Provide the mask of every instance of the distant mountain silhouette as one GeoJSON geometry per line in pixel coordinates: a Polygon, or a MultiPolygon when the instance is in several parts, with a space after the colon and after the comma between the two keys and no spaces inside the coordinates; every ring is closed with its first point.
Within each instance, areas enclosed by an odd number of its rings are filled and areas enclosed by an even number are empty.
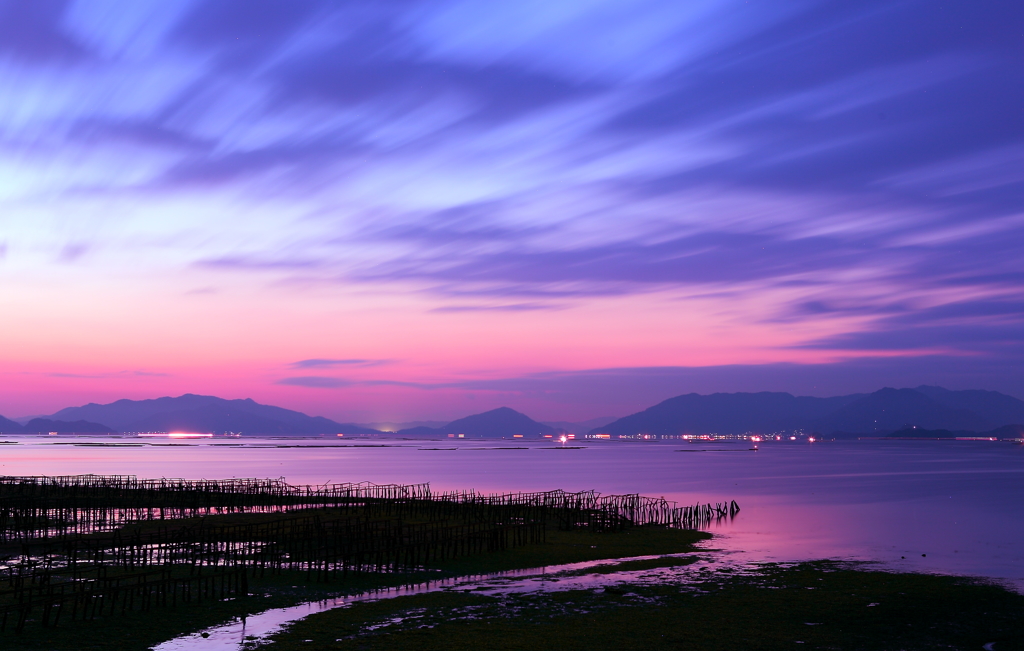
{"type": "Polygon", "coordinates": [[[935,439],[965,437],[989,437],[1001,439],[1011,439],[1024,437],[1024,425],[1016,424],[1009,424],[992,430],[979,432],[963,430],[952,431],[944,429],[905,428],[888,434],[885,438],[922,438],[935,439]]]}
{"type": "Polygon", "coordinates": [[[403,436],[447,436],[447,434],[462,434],[470,438],[511,438],[517,434],[527,436],[554,435],[558,432],[550,426],[534,421],[527,416],[510,408],[503,407],[456,420],[440,428],[418,427],[401,430],[397,433],[403,436]]]}
{"type": "MultiPolygon", "coordinates": [[[[710,433],[733,434],[801,429],[828,434],[871,435],[880,436],[914,426],[920,430],[944,430],[961,434],[1020,438],[1024,433],[1024,401],[993,391],[955,391],[925,385],[912,389],[885,388],[870,394],[857,394],[827,398],[801,397],[779,392],[688,394],[668,399],[645,410],[591,429],[589,433],[607,433],[612,435],[710,433]]],[[[46,418],[35,418],[24,426],[0,416],[0,433],[41,432],[135,432],[156,431],[241,432],[251,434],[378,434],[379,430],[262,404],[249,399],[227,400],[212,396],[186,395],[145,400],[120,400],[106,405],[91,404],[63,409],[46,418]]],[[[510,438],[515,435],[556,435],[560,430],[582,433],[581,423],[541,423],[507,407],[465,417],[439,427],[422,426],[398,430],[401,436],[445,436],[459,433],[471,438],[510,438]]]]}
{"type": "Polygon", "coordinates": [[[915,426],[926,429],[942,429],[980,431],[992,428],[997,424],[969,410],[948,407],[913,389],[884,388],[843,407],[823,418],[816,419],[811,426],[818,431],[827,432],[839,431],[868,433],[893,431],[909,426],[915,426]]]}
{"type": "Polygon", "coordinates": [[[825,433],[873,434],[879,435],[914,426],[925,429],[976,432],[987,431],[999,426],[1024,421],[1017,410],[1024,411],[1024,402],[997,392],[981,391],[950,391],[937,387],[921,387],[922,390],[885,388],[870,394],[860,394],[830,398],[796,397],[786,393],[689,394],[672,398],[643,411],[594,429],[590,433],[606,433],[614,435],[708,433],[732,434],[803,429],[825,433]]]}
{"type": "Polygon", "coordinates": [[[24,431],[22,425],[14,421],[8,419],[0,415],[0,433],[19,433],[24,431]]]}
{"type": "Polygon", "coordinates": [[[105,405],[92,403],[79,407],[66,408],[55,413],[52,417],[61,419],[84,418],[103,423],[116,430],[125,432],[170,431],[223,432],[229,431],[256,434],[333,434],[337,433],[370,434],[378,431],[352,424],[342,424],[323,417],[311,417],[300,412],[257,403],[251,399],[227,400],[212,396],[186,394],[181,396],[136,401],[124,399],[105,405]]]}
{"type": "Polygon", "coordinates": [[[31,420],[23,426],[22,431],[28,433],[41,433],[48,432],[71,433],[116,433],[113,429],[101,424],[84,420],[71,421],[55,420],[43,418],[36,418],[31,420]]]}
{"type": "Polygon", "coordinates": [[[941,404],[947,407],[969,410],[991,422],[997,424],[1024,423],[1024,402],[1012,397],[995,391],[979,390],[967,390],[953,391],[935,386],[922,385],[914,389],[941,404]]]}
{"type": "Polygon", "coordinates": [[[987,432],[980,433],[981,436],[994,436],[1003,439],[1019,439],[1024,438],[1024,424],[1008,424],[987,432]]]}
{"type": "Polygon", "coordinates": [[[947,429],[929,429],[910,427],[889,433],[885,438],[915,438],[938,439],[951,439],[960,436],[974,436],[976,432],[962,431],[951,431],[947,429]]]}
{"type": "Polygon", "coordinates": [[[704,395],[694,393],[678,396],[664,401],[643,411],[617,420],[603,427],[596,428],[590,433],[606,433],[614,435],[631,435],[641,433],[664,435],[717,433],[736,434],[750,431],[761,432],[787,430],[807,427],[810,422],[860,398],[860,394],[830,398],[796,397],[788,393],[761,392],[757,393],[719,393],[704,395]]]}

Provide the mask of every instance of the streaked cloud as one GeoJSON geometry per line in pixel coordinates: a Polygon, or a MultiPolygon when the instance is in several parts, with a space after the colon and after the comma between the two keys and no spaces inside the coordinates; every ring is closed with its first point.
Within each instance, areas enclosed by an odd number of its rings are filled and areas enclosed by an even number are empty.
{"type": "MultiPolygon", "coordinates": [[[[752,362],[832,355],[837,364],[878,354],[915,360],[925,354],[952,366],[980,357],[1014,365],[1024,321],[1024,260],[1024,122],[1021,118],[1019,3],[800,0],[782,6],[743,2],[537,2],[261,0],[0,3],[0,256],[5,274],[5,301],[25,315],[73,304],[80,314],[123,314],[124,295],[146,295],[155,341],[174,342],[190,365],[205,368],[203,346],[237,351],[232,359],[258,359],[264,384],[324,388],[446,385],[453,376],[495,377],[502,369],[443,368],[426,352],[395,352],[385,379],[374,371],[415,330],[424,351],[458,348],[506,319],[530,319],[515,342],[523,368],[547,369],[550,355],[541,339],[589,329],[596,319],[622,319],[613,347],[650,360],[652,340],[626,323],[682,324],[687,340],[703,340],[739,323],[748,328],[737,345],[752,362]],[[175,318],[205,301],[248,319],[278,318],[274,304],[309,299],[260,346],[225,340],[216,346],[175,318]],[[352,320],[348,305],[375,321],[362,345],[320,345],[352,320]],[[274,380],[270,369],[358,369],[352,378],[299,377],[274,380]],[[324,333],[313,347],[276,352],[297,330],[324,333]]],[[[112,350],[63,334],[56,341],[102,365],[112,350]]],[[[45,357],[53,333],[34,344],[45,357]]]]}
{"type": "Polygon", "coordinates": [[[341,366],[376,366],[389,363],[392,360],[366,359],[332,359],[315,358],[298,361],[291,364],[291,368],[317,368],[341,366]]]}
{"type": "Polygon", "coordinates": [[[353,382],[338,378],[315,376],[298,376],[285,378],[278,380],[277,384],[290,386],[294,386],[314,388],[339,388],[352,386],[353,382]]]}

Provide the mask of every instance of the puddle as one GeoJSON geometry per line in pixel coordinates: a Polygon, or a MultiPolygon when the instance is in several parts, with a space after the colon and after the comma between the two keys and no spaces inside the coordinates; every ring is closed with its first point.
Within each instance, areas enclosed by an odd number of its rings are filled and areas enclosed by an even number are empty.
{"type": "Polygon", "coordinates": [[[437,580],[300,604],[295,606],[268,610],[242,619],[170,640],[153,647],[151,651],[237,651],[255,644],[278,632],[288,624],[314,614],[363,602],[442,591],[455,592],[470,592],[491,596],[513,593],[547,592],[602,589],[620,583],[643,584],[657,584],[672,580],[704,578],[712,571],[725,571],[731,573],[757,570],[755,564],[734,561],[726,555],[708,550],[700,550],[690,553],[640,556],[617,559],[608,559],[437,580]],[[616,564],[669,558],[696,558],[693,563],[614,572],[610,567],[616,564]]]}

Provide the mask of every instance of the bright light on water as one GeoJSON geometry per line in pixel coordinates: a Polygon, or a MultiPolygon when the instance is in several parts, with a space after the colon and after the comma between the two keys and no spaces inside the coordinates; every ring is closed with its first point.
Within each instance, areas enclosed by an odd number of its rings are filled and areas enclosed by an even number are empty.
{"type": "Polygon", "coordinates": [[[177,432],[172,432],[170,433],[141,433],[136,436],[147,438],[162,438],[185,439],[194,439],[213,438],[214,434],[210,433],[177,432]]]}

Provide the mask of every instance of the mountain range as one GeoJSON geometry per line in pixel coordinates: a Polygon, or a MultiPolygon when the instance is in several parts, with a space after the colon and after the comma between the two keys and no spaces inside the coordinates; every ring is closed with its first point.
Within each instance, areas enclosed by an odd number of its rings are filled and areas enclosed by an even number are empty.
{"type": "Polygon", "coordinates": [[[1005,425],[990,431],[979,432],[962,430],[952,431],[945,429],[926,429],[914,427],[906,428],[887,434],[885,438],[932,439],[950,439],[960,437],[987,437],[1001,439],[1018,439],[1024,437],[1024,425],[1016,424],[1012,425],[1005,425]]]}
{"type": "Polygon", "coordinates": [[[828,434],[883,434],[910,427],[978,432],[992,430],[1004,425],[1024,423],[1024,401],[993,391],[953,391],[931,386],[921,386],[914,389],[885,388],[870,394],[856,394],[829,398],[797,397],[787,393],[762,392],[701,395],[694,393],[671,398],[640,412],[591,430],[592,434],[604,433],[613,435],[706,433],[737,434],[748,432],[766,433],[801,429],[828,434]]]}
{"type": "Polygon", "coordinates": [[[115,433],[116,430],[101,424],[82,420],[70,421],[56,420],[44,418],[34,418],[21,427],[23,432],[32,433],[54,432],[63,433],[91,433],[95,434],[100,433],[106,434],[115,433]]]}
{"type": "MultiPolygon", "coordinates": [[[[793,395],[781,392],[688,394],[671,398],[635,414],[618,419],[604,418],[582,423],[562,422],[540,423],[506,406],[434,427],[426,425],[401,429],[395,434],[402,437],[444,437],[461,434],[468,438],[499,438],[553,436],[561,433],[625,435],[648,434],[662,435],[766,433],[797,430],[833,435],[885,435],[912,427],[922,431],[947,430],[951,436],[981,434],[1006,438],[1019,437],[1024,421],[1024,401],[997,392],[977,390],[955,391],[925,385],[912,389],[885,388],[872,393],[823,398],[793,395]]],[[[379,430],[351,423],[343,423],[245,399],[227,400],[212,396],[188,394],[147,400],[120,400],[107,404],[91,404],[63,409],[47,417],[34,418],[24,425],[0,416],[0,433],[60,432],[65,433],[160,432],[174,431],[290,435],[344,434],[377,435],[379,430]]]]}
{"type": "Polygon", "coordinates": [[[227,400],[212,396],[186,394],[181,396],[142,400],[123,399],[109,404],[90,404],[62,409],[46,419],[34,419],[23,426],[6,419],[0,422],[0,430],[11,433],[20,432],[166,432],[175,431],[220,433],[225,432],[242,432],[254,434],[375,434],[379,431],[352,424],[341,423],[322,417],[312,417],[297,411],[257,403],[251,399],[227,400]]]}
{"type": "Polygon", "coordinates": [[[1,416],[0,417],[0,433],[19,433],[24,431],[23,426],[16,422],[1,416]]]}
{"type": "Polygon", "coordinates": [[[508,407],[500,408],[456,420],[438,428],[426,427],[422,426],[400,430],[396,434],[401,437],[463,435],[468,438],[512,438],[516,435],[535,437],[539,435],[556,435],[560,430],[531,419],[527,416],[508,407]]]}
{"type": "Polygon", "coordinates": [[[15,421],[0,416],[0,433],[47,433],[51,432],[68,433],[106,434],[115,433],[115,430],[102,424],[83,420],[69,421],[36,417],[29,420],[23,425],[15,421]]]}

